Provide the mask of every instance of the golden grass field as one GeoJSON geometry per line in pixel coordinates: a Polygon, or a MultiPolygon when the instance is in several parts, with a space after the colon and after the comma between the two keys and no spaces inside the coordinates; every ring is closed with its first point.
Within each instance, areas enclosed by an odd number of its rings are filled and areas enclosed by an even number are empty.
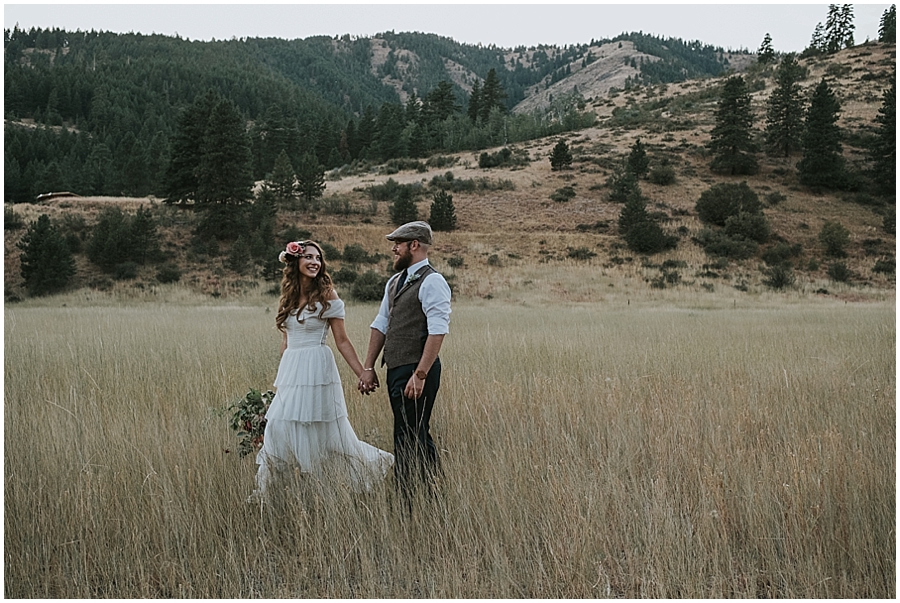
{"type": "MultiPolygon", "coordinates": [[[[219,410],[253,388],[269,389],[277,367],[280,337],[273,327],[276,298],[262,295],[214,302],[180,288],[165,288],[156,300],[135,300],[85,291],[5,306],[5,479],[4,596],[11,598],[489,597],[528,598],[682,597],[887,598],[896,597],[895,308],[893,298],[857,304],[788,294],[740,297],[667,290],[644,296],[615,295],[589,303],[549,302],[542,297],[457,301],[443,353],[444,379],[432,423],[447,469],[441,498],[418,501],[412,517],[400,511],[390,484],[361,496],[306,479],[286,486],[284,495],[265,507],[246,503],[256,469],[252,457],[238,459],[235,438],[219,410]]],[[[353,426],[361,439],[391,450],[391,422],[386,393],[359,397],[349,370],[338,355],[353,426]]],[[[350,302],[346,327],[360,353],[364,350],[375,305],[350,302]]]]}

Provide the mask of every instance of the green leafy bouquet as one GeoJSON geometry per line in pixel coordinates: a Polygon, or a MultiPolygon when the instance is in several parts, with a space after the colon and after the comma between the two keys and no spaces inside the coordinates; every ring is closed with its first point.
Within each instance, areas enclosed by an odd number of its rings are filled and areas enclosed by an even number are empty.
{"type": "Polygon", "coordinates": [[[241,438],[238,449],[241,458],[260,449],[263,443],[266,420],[265,415],[275,395],[273,391],[269,390],[264,393],[251,388],[244,397],[230,406],[225,410],[233,412],[230,423],[231,428],[236,431],[236,435],[241,438]]]}

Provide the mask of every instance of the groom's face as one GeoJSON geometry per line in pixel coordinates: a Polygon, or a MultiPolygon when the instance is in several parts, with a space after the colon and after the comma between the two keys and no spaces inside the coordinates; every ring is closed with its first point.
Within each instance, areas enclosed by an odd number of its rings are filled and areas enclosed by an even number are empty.
{"type": "Polygon", "coordinates": [[[403,242],[395,242],[392,248],[392,251],[394,255],[393,264],[394,270],[399,271],[405,270],[412,265],[412,255],[410,247],[415,242],[411,241],[407,241],[403,242]]]}

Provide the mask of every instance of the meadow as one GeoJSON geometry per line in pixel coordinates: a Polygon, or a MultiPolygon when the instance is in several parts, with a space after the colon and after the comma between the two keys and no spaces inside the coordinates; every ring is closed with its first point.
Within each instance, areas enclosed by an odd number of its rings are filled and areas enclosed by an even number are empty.
{"type": "MultiPolygon", "coordinates": [[[[390,483],[363,495],[309,479],[291,480],[270,505],[247,504],[256,468],[252,457],[238,458],[236,438],[221,410],[252,388],[269,389],[276,373],[280,337],[273,327],[276,299],[262,295],[225,303],[171,295],[163,301],[128,301],[68,296],[5,306],[4,515],[4,596],[11,598],[238,598],[279,597],[397,598],[540,598],[671,597],[892,598],[896,596],[895,451],[895,308],[893,300],[867,303],[777,297],[738,301],[709,295],[702,301],[660,295],[650,302],[616,297],[594,304],[465,299],[455,302],[451,330],[442,354],[444,378],[432,425],[447,470],[438,498],[417,500],[411,516],[398,503],[390,483]]],[[[368,398],[356,394],[352,374],[339,358],[352,424],[361,439],[391,450],[390,408],[383,390],[368,398]]],[[[350,302],[346,329],[362,354],[375,305],[350,302]]]]}

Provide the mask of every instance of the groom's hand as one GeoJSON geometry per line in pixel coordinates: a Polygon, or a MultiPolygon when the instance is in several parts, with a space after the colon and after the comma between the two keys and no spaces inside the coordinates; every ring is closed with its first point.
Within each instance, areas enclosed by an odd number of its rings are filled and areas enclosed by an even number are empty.
{"type": "Polygon", "coordinates": [[[364,370],[359,379],[358,385],[358,389],[360,393],[367,395],[379,387],[378,377],[374,370],[364,370]]]}

